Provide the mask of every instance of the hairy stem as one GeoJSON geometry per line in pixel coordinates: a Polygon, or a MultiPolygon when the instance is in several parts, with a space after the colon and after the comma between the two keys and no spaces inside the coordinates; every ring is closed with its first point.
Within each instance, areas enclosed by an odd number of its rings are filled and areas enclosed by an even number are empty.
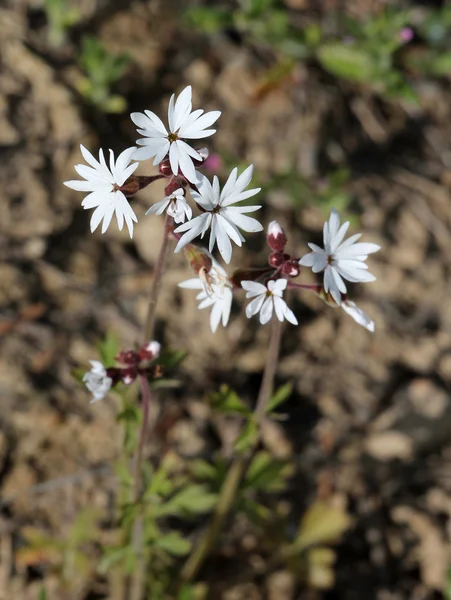
{"type": "MultiPolygon", "coordinates": [[[[249,454],[242,454],[235,458],[231,465],[221,489],[218,501],[211,520],[203,536],[183,567],[181,575],[183,581],[191,581],[196,578],[204,563],[215,544],[233,504],[240,485],[244,477],[253,454],[252,450],[249,454]]],[[[257,401],[254,412],[254,416],[259,427],[264,417],[267,404],[272,394],[279,355],[282,329],[282,323],[274,317],[272,323],[269,345],[263,377],[257,401]]]]}
{"type": "Polygon", "coordinates": [[[156,319],[156,309],[162,281],[169,245],[169,236],[171,228],[171,217],[166,213],[165,217],[163,238],[159,253],[155,267],[152,283],[149,295],[148,309],[146,319],[144,331],[144,343],[152,340],[154,334],[156,319]]]}

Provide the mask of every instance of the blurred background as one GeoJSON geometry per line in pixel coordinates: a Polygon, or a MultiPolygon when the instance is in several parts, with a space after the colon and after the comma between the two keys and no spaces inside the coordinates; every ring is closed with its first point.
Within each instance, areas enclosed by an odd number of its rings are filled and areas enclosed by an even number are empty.
{"type": "MultiPolygon", "coordinates": [[[[133,241],[113,223],[105,235],[89,233],[89,212],[81,210],[81,196],[61,184],[76,177],[72,166],[81,161],[80,142],[96,154],[99,148],[121,150],[135,143],[136,133],[128,113],[150,109],[165,119],[168,96],[192,84],[195,108],[222,111],[216,136],[206,141],[214,157],[207,168],[224,180],[233,166],[255,165],[254,183],[262,187],[260,221],[278,220],[287,230],[290,250],[301,257],[310,241],[321,242],[322,224],[334,206],[367,241],[379,243],[383,249],[368,260],[377,282],[353,287],[350,295],[377,323],[374,336],[311,294],[292,294],[288,300],[301,325],[286,327],[277,384],[293,383],[293,393],[284,406],[285,420],[264,426],[263,447],[291,468],[281,494],[262,500],[265,506],[285,512],[294,528],[321,501],[333,508],[318,518],[324,530],[312,534],[317,553],[306,553],[301,567],[273,563],[268,537],[256,535],[244,515],[232,520],[200,578],[209,584],[207,598],[228,600],[361,599],[393,600],[451,598],[451,407],[450,395],[451,359],[451,199],[451,5],[445,1],[359,0],[114,1],[98,0],[3,0],[0,17],[0,600],[114,598],[114,575],[98,575],[95,550],[85,550],[85,531],[95,531],[94,543],[108,543],[107,517],[115,495],[114,463],[122,445],[115,398],[91,405],[87,391],[73,375],[98,356],[95,344],[112,331],[126,348],[137,342],[145,316],[147,294],[162,234],[162,219],[143,216],[149,206],[163,197],[159,182],[142,191],[132,203],[139,220],[133,241]],[[85,508],[99,509],[103,519],[93,527],[85,508]]],[[[240,419],[213,414],[206,396],[226,383],[251,405],[255,400],[264,363],[268,331],[246,318],[237,302],[228,328],[211,335],[206,314],[198,310],[194,294],[176,285],[192,275],[183,255],[171,255],[159,309],[158,341],[189,354],[176,374],[182,385],[163,392],[153,409],[156,425],[148,449],[149,457],[172,451],[180,457],[230,456],[240,419]]],[[[265,264],[267,253],[263,235],[250,235],[243,248],[234,250],[232,268],[265,264]]],[[[156,170],[147,160],[136,173],[151,174],[156,170]]],[[[202,521],[189,532],[195,540],[202,521]]]]}

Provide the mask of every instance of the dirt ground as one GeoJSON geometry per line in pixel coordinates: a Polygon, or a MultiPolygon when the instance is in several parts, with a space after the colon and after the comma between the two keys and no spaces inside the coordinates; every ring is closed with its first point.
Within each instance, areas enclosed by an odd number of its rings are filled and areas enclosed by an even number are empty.
{"type": "MultiPolygon", "coordinates": [[[[314,498],[334,498],[348,509],[353,524],[336,549],[335,584],[326,592],[295,586],[284,571],[272,572],[255,548],[245,569],[233,568],[233,557],[218,549],[218,558],[203,574],[216,591],[212,599],[359,599],[395,600],[444,598],[445,576],[451,561],[451,273],[451,95],[448,80],[417,79],[413,83],[420,102],[415,108],[401,101],[384,101],[365,87],[340,81],[301,61],[276,85],[259,94],[272,58],[226,31],[205,35],[182,26],[174,2],[80,2],[83,18],[71,31],[67,42],[57,50],[49,46],[41,1],[5,0],[0,11],[0,600],[36,600],[42,580],[46,582],[50,600],[110,598],[104,579],[94,579],[91,588],[72,589],[69,596],[59,590],[58,577],[51,569],[20,564],[15,551],[24,544],[23,527],[32,525],[62,537],[77,513],[88,505],[110,510],[115,487],[111,466],[121,446],[114,399],[90,405],[87,391],[73,376],[74,368],[85,368],[96,355],[95,342],[112,329],[128,348],[138,340],[146,309],[146,299],[162,232],[162,219],[143,216],[150,204],[161,199],[162,187],[158,183],[142,192],[133,203],[139,222],[132,241],[113,224],[105,235],[89,232],[89,214],[80,208],[81,196],[61,184],[74,176],[73,165],[80,162],[79,144],[118,151],[135,143],[135,131],[128,112],[149,108],[161,114],[172,91],[192,84],[195,106],[223,111],[211,148],[233,164],[253,164],[263,186],[295,165],[297,176],[320,186],[332,171],[345,166],[350,172],[345,189],[351,198],[347,211],[355,229],[383,249],[368,262],[378,281],[353,288],[353,297],[376,321],[374,336],[312,295],[292,295],[290,302],[301,325],[285,329],[278,383],[294,382],[294,392],[287,405],[288,420],[266,429],[263,443],[275,454],[289,459],[296,468],[286,498],[298,518],[314,498]],[[129,52],[132,62],[113,90],[127,98],[128,110],[118,115],[103,113],[85,101],[73,85],[80,73],[75,58],[82,34],[95,32],[111,52],[129,52]]],[[[219,448],[227,455],[237,424],[214,419],[205,402],[205,394],[225,381],[251,403],[258,388],[265,357],[267,330],[247,320],[237,303],[229,327],[211,335],[205,315],[197,310],[194,294],[175,285],[192,275],[183,256],[172,254],[159,309],[158,338],[163,344],[189,352],[179,375],[183,385],[177,391],[167,390],[153,417],[160,423],[148,453],[168,447],[185,456],[208,455],[219,448]]],[[[294,204],[286,190],[271,186],[261,195],[263,223],[277,218],[287,229],[292,250],[300,256],[306,252],[306,241],[319,241],[326,210],[312,202],[294,204]]],[[[264,237],[256,235],[233,256],[233,267],[265,262],[264,237]]],[[[367,11],[368,2],[353,2],[347,8],[352,11],[367,11]]],[[[291,10],[307,10],[312,3],[291,1],[291,10]]],[[[148,163],[139,166],[139,175],[152,169],[148,163]]]]}

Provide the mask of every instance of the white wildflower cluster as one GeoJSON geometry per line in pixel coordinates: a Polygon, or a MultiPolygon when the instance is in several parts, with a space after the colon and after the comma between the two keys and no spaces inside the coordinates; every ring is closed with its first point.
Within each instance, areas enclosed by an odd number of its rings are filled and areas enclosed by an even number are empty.
{"type": "Polygon", "coordinates": [[[140,188],[139,183],[130,189],[127,182],[140,163],[131,161],[144,161],[153,157],[153,164],[162,166],[165,160],[167,164],[163,171],[170,181],[166,189],[171,188],[165,198],[151,207],[146,214],[167,212],[179,226],[173,232],[180,239],[175,249],[176,253],[198,236],[203,237],[210,230],[209,248],[211,252],[216,243],[225,262],[230,263],[232,252],[231,240],[240,247],[245,239],[240,231],[257,232],[263,229],[259,221],[244,214],[258,210],[261,206],[242,206],[242,202],[258,193],[260,188],[246,190],[252,178],[253,166],[248,166],[239,177],[237,168],[233,169],[222,191],[217,176],[211,182],[196,169],[208,156],[207,149],[196,150],[185,141],[202,139],[211,136],[217,130],[210,128],[220,116],[220,111],[205,112],[201,109],[192,111],[192,89],[189,85],[176,98],[174,93],[170,98],[168,110],[168,128],[153,111],[133,112],[131,118],[141,136],[134,146],[121,153],[115,163],[114,154],[111,149],[109,168],[100,149],[98,162],[87,149],[81,146],[82,155],[90,166],[78,165],[74,168],[84,181],[76,180],[64,182],[67,186],[78,191],[91,192],[81,203],[84,208],[96,208],[91,218],[91,232],[95,231],[102,221],[102,234],[106,231],[115,213],[120,231],[126,221],[131,238],[133,234],[133,222],[138,221],[127,198],[140,188]],[[185,197],[186,189],[190,191],[191,198],[200,208],[201,214],[193,218],[193,212],[185,197]]]}
{"type": "MultiPolygon", "coordinates": [[[[360,233],[344,239],[350,222],[341,225],[337,211],[333,210],[323,229],[323,247],[309,242],[311,252],[300,258],[286,253],[287,238],[280,224],[273,220],[268,226],[267,241],[270,251],[267,267],[244,272],[239,269],[229,278],[226,272],[211,254],[216,246],[225,263],[231,263],[234,242],[239,247],[245,240],[243,233],[260,232],[264,229],[258,220],[247,215],[261,209],[261,204],[242,205],[244,201],[258,195],[260,188],[249,188],[253,173],[253,165],[247,166],[240,175],[234,167],[222,188],[217,175],[210,180],[199,171],[209,154],[208,148],[193,148],[190,143],[213,135],[216,130],[212,128],[222,113],[214,111],[193,110],[191,86],[187,86],[177,97],[173,94],[169,100],[167,126],[153,111],[135,112],[130,115],[140,136],[135,145],[120,153],[116,160],[110,149],[108,165],[101,149],[98,160],[82,145],[81,152],[87,164],[76,165],[75,170],[83,179],[64,182],[69,188],[88,193],[82,202],[83,209],[95,209],[91,217],[91,231],[95,231],[100,224],[102,233],[106,231],[115,215],[120,231],[126,223],[131,238],[137,218],[130,204],[130,197],[157,179],[166,179],[164,198],[149,208],[145,214],[166,215],[172,220],[170,235],[176,240],[175,253],[184,248],[188,257],[190,253],[198,257],[192,263],[198,277],[181,282],[179,287],[198,290],[199,309],[210,308],[210,328],[215,333],[220,323],[225,327],[230,319],[233,295],[244,290],[249,301],[244,314],[249,318],[257,315],[261,324],[265,324],[274,318],[297,325],[298,321],[283,296],[290,289],[315,291],[328,302],[340,307],[358,323],[370,331],[374,331],[374,322],[352,301],[347,298],[347,283],[375,281],[366,264],[367,257],[381,248],[376,244],[358,242],[360,233]],[[300,275],[302,267],[310,267],[314,274],[321,274],[321,281],[316,284],[294,283],[294,279],[300,275]],[[153,160],[153,165],[159,165],[159,175],[140,176],[135,174],[139,161],[153,160]],[[197,237],[203,238],[209,233],[208,251],[192,245],[197,237]]],[[[92,370],[83,378],[96,400],[104,396],[113,383],[102,364],[94,361],[92,370]]],[[[137,377],[130,365],[121,380],[127,383],[137,377]]]]}

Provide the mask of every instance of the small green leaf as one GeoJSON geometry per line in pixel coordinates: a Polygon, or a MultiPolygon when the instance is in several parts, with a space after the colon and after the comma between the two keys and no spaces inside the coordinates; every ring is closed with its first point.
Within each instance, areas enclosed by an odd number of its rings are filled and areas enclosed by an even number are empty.
{"type": "Polygon", "coordinates": [[[197,459],[199,460],[194,460],[190,463],[189,467],[194,476],[199,479],[210,480],[215,480],[217,477],[217,468],[213,465],[202,459],[197,459]]]}
{"type": "Polygon", "coordinates": [[[225,384],[220,387],[219,392],[215,392],[209,395],[209,400],[215,409],[227,414],[236,414],[247,415],[252,414],[250,410],[244,403],[237,394],[226,385],[225,384]]]}
{"type": "Polygon", "coordinates": [[[115,358],[119,351],[119,340],[115,333],[112,330],[108,331],[104,340],[98,342],[97,347],[101,360],[101,361],[106,368],[114,366],[115,362],[115,358]]]}
{"type": "Polygon", "coordinates": [[[113,114],[119,114],[125,111],[127,107],[127,101],[123,96],[119,95],[110,95],[104,102],[102,107],[105,112],[113,114]]]}
{"type": "Polygon", "coordinates": [[[273,395],[267,404],[265,412],[268,414],[272,412],[281,404],[287,400],[290,396],[294,385],[290,382],[286,384],[278,388],[278,389],[273,395]]]}
{"type": "Polygon", "coordinates": [[[37,600],[47,600],[48,597],[47,596],[46,590],[44,586],[41,586],[40,591],[39,589],[37,600]]]}
{"type": "Polygon", "coordinates": [[[289,474],[290,470],[288,463],[274,459],[268,452],[262,451],[256,454],[251,463],[248,470],[244,481],[245,487],[255,490],[270,491],[278,491],[284,488],[285,482],[289,474]]]}
{"type": "Polygon", "coordinates": [[[191,545],[190,541],[182,537],[178,531],[172,531],[167,534],[161,537],[155,541],[154,545],[158,548],[165,550],[169,554],[175,556],[184,556],[188,554],[191,549],[191,545]]]}
{"type": "Polygon", "coordinates": [[[159,516],[169,516],[167,515],[181,516],[185,514],[190,515],[194,515],[209,512],[215,506],[217,499],[217,495],[210,492],[205,485],[197,484],[192,484],[183,488],[165,503],[160,508],[158,512],[159,516]]]}
{"type": "Polygon", "coordinates": [[[349,515],[342,509],[330,506],[324,502],[318,501],[309,507],[302,517],[297,537],[294,543],[297,551],[302,551],[311,546],[320,544],[336,542],[349,527],[351,522],[349,515]]]}
{"type": "Polygon", "coordinates": [[[250,418],[244,427],[241,433],[237,439],[234,446],[237,452],[243,452],[251,448],[256,444],[258,437],[258,428],[256,420],[254,418],[250,418]]]}
{"type": "Polygon", "coordinates": [[[360,82],[371,82],[375,71],[375,64],[371,56],[362,47],[354,46],[348,46],[338,43],[328,43],[319,47],[317,54],[317,58],[323,67],[332,74],[345,79],[360,82]]]}

